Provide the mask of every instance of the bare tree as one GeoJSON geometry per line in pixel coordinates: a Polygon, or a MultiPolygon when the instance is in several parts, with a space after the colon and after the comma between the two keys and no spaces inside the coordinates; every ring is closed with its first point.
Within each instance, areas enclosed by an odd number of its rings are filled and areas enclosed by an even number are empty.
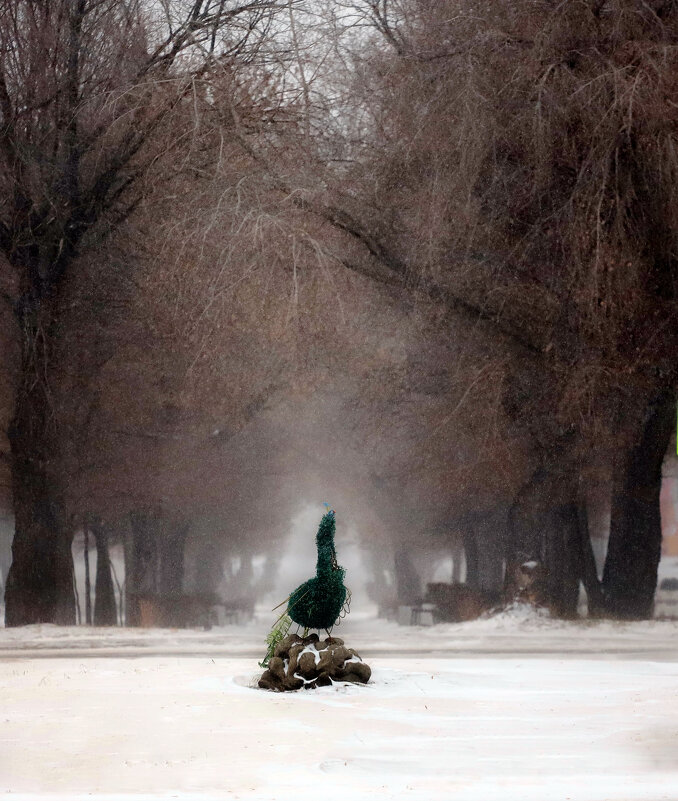
{"type": "MultiPolygon", "coordinates": [[[[512,356],[503,395],[506,412],[531,441],[534,471],[518,501],[522,513],[514,518],[514,536],[542,554],[551,552],[553,568],[566,563],[582,544],[581,486],[603,462],[615,471],[610,549],[600,600],[611,615],[644,617],[651,613],[661,534],[658,504],[661,462],[669,440],[676,372],[675,216],[677,212],[674,107],[678,87],[674,59],[678,22],[675,6],[670,2],[486,3],[369,2],[347,4],[372,23],[382,44],[353,54],[356,120],[362,121],[360,142],[345,140],[349,162],[325,177],[322,194],[306,188],[298,202],[345,234],[355,247],[346,249],[341,259],[349,268],[443,306],[477,325],[477,331],[512,356]],[[543,535],[548,529],[560,532],[550,545],[543,535]]],[[[562,588],[564,605],[571,609],[578,578],[590,560],[583,549],[562,588]]]]}
{"type": "Polygon", "coordinates": [[[12,564],[6,590],[6,621],[9,626],[40,621],[67,622],[74,620],[69,525],[64,518],[61,483],[57,471],[57,426],[47,376],[59,327],[61,290],[67,280],[76,280],[74,265],[95,255],[97,246],[131,215],[142,200],[142,188],[161,156],[183,152],[192,131],[174,126],[174,112],[191,97],[198,81],[216,61],[232,66],[251,61],[279,4],[270,0],[235,3],[209,0],[163,3],[155,10],[136,0],[33,2],[29,0],[6,0],[0,4],[0,179],[3,201],[0,213],[0,248],[4,255],[3,300],[15,319],[22,345],[10,435],[15,532],[12,564]]]}

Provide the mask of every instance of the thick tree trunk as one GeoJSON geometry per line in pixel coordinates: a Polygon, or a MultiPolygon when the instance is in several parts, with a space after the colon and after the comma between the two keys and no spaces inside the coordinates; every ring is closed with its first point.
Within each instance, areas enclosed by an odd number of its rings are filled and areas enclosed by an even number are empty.
{"type": "Polygon", "coordinates": [[[159,586],[159,591],[161,595],[179,597],[183,591],[185,543],[189,527],[185,524],[178,525],[170,526],[164,531],[160,545],[159,586]]]}
{"type": "Polygon", "coordinates": [[[544,515],[546,511],[544,486],[546,479],[546,472],[541,468],[536,470],[527,483],[519,492],[508,513],[508,533],[505,552],[506,565],[503,590],[504,601],[509,602],[520,595],[520,568],[522,564],[532,561],[541,562],[542,558],[543,532],[544,515]]]}
{"type": "Polygon", "coordinates": [[[576,617],[581,580],[583,582],[589,599],[589,608],[597,612],[601,606],[602,593],[595,566],[583,501],[579,496],[578,481],[572,476],[563,475],[558,471],[552,475],[544,468],[537,470],[518,497],[509,515],[509,542],[505,589],[505,597],[510,599],[517,591],[516,581],[520,574],[520,564],[529,560],[540,562],[546,570],[543,594],[544,601],[556,615],[567,618],[576,617]]]}
{"type": "Polygon", "coordinates": [[[24,323],[22,369],[15,401],[15,413],[8,432],[12,459],[12,479],[15,531],[12,547],[12,559],[5,590],[5,621],[7,626],[41,623],[75,624],[75,604],[71,547],[72,534],[64,519],[57,476],[54,418],[45,376],[45,367],[49,362],[49,320],[42,324],[27,319],[24,323]]]}
{"type": "Polygon", "coordinates": [[[5,593],[5,623],[7,627],[39,623],[53,623],[70,626],[75,623],[75,604],[71,547],[72,538],[66,529],[49,487],[49,481],[39,468],[34,469],[24,466],[16,470],[13,480],[16,529],[12,547],[12,562],[7,579],[5,593]]]}
{"type": "Polygon", "coordinates": [[[506,511],[498,508],[480,518],[478,527],[475,529],[479,560],[479,587],[482,591],[498,598],[502,588],[504,576],[504,556],[507,533],[507,526],[506,511]]]}
{"type": "Polygon", "coordinates": [[[617,466],[613,482],[610,534],[603,578],[603,588],[607,613],[619,619],[644,619],[652,616],[657,579],[657,570],[661,554],[661,538],[660,497],[662,465],[674,426],[676,410],[674,393],[667,391],[662,393],[649,404],[644,419],[638,424],[638,436],[629,451],[617,466]]]}
{"type": "Polygon", "coordinates": [[[504,577],[504,560],[506,548],[506,510],[497,508],[484,512],[467,514],[457,522],[462,532],[462,540],[466,566],[465,583],[472,587],[498,599],[502,589],[504,577]]]}
{"type": "Polygon", "coordinates": [[[523,562],[530,559],[541,560],[543,529],[543,517],[548,506],[547,495],[544,490],[547,475],[543,469],[538,469],[518,494],[509,511],[508,518],[509,535],[506,544],[506,556],[507,565],[519,565],[523,562]]]}
{"type": "Polygon", "coordinates": [[[157,594],[159,565],[158,552],[158,523],[157,516],[143,512],[133,512],[130,516],[130,526],[129,533],[125,540],[126,612],[126,626],[141,626],[140,598],[151,597],[157,594]]]}
{"type": "Polygon", "coordinates": [[[580,578],[582,574],[581,541],[577,503],[572,502],[553,507],[545,516],[544,525],[543,562],[547,570],[547,594],[550,608],[557,616],[565,618],[574,618],[577,614],[580,578]]]}
{"type": "Polygon", "coordinates": [[[94,616],[94,626],[112,626],[117,625],[117,610],[108,543],[108,532],[102,523],[98,521],[92,523],[92,530],[95,538],[97,554],[94,616]]]}

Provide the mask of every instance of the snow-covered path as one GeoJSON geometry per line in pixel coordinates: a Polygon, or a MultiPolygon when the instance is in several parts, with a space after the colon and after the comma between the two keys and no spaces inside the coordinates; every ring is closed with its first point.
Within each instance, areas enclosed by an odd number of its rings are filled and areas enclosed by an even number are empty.
{"type": "Polygon", "coordinates": [[[222,645],[238,643],[247,653],[261,642],[258,629],[199,632],[104,632],[45,628],[0,632],[0,698],[0,790],[17,799],[45,793],[65,799],[108,797],[279,800],[303,797],[331,801],[368,799],[566,801],[678,801],[678,623],[576,626],[537,620],[495,620],[420,630],[357,620],[341,633],[374,666],[373,682],[366,687],[337,686],[306,693],[275,695],[249,687],[258,669],[250,656],[223,657],[222,645]],[[130,652],[114,660],[96,655],[96,651],[125,641],[130,652]],[[423,657],[395,655],[402,645],[435,653],[423,657]],[[40,657],[13,648],[22,642],[40,657]],[[383,653],[371,659],[369,640],[383,653]]]}

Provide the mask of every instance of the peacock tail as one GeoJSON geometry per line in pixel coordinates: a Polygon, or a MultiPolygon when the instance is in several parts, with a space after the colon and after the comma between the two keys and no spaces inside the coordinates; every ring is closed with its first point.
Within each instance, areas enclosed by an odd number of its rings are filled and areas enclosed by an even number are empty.
{"type": "Polygon", "coordinates": [[[270,660],[274,656],[275,649],[279,642],[283,640],[288,633],[293,621],[285,611],[276,622],[269,633],[266,638],[267,648],[267,652],[264,658],[259,664],[260,667],[267,668],[270,660]]]}

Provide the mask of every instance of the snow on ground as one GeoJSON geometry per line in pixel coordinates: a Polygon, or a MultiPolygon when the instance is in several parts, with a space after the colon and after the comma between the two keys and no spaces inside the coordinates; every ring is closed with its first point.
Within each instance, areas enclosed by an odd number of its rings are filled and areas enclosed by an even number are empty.
{"type": "Polygon", "coordinates": [[[246,628],[226,627],[208,632],[37,627],[0,631],[0,790],[16,798],[179,799],[273,801],[301,798],[350,801],[387,799],[425,801],[519,801],[678,801],[678,621],[626,624],[564,623],[518,609],[493,618],[462,624],[413,629],[352,614],[337,632],[373,666],[373,680],[366,688],[342,685],[281,696],[253,688],[270,613],[246,628]]]}

